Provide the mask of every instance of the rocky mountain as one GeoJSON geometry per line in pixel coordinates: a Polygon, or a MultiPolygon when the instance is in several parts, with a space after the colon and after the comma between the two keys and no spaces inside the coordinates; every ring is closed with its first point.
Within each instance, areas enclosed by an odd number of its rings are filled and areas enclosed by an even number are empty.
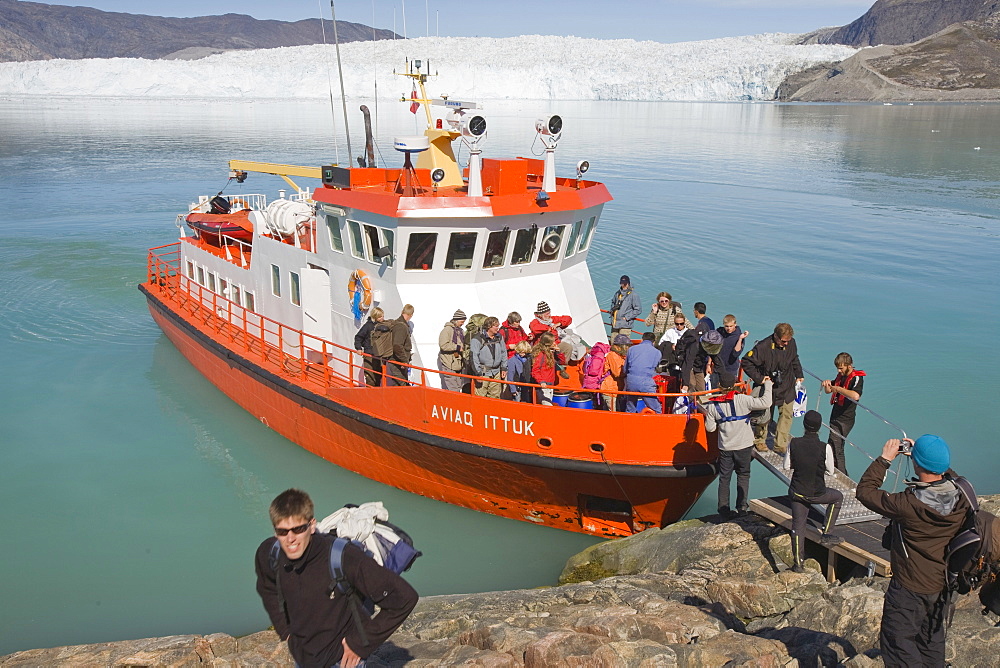
{"type": "Polygon", "coordinates": [[[1000,0],[878,0],[865,14],[853,22],[832,31],[823,31],[814,38],[818,43],[843,44],[858,47],[882,45],[896,45],[915,42],[936,33],[953,24],[965,21],[977,21],[985,19],[1000,11],[1000,0]]]}
{"type": "Polygon", "coordinates": [[[818,65],[788,77],[777,89],[776,99],[784,101],[937,101],[1000,100],[1000,0],[878,0],[862,17],[843,27],[822,29],[802,37],[801,43],[843,44],[866,48],[841,62],[818,65]]]}
{"type": "MultiPolygon", "coordinates": [[[[57,6],[19,0],[0,0],[0,62],[9,61],[126,57],[145,58],[198,57],[225,50],[270,48],[323,43],[322,27],[318,18],[292,22],[258,20],[246,15],[232,14],[186,18],[176,18],[109,12],[86,7],[57,6]]],[[[340,42],[373,40],[373,28],[359,24],[337,21],[340,42]]],[[[391,30],[374,30],[374,39],[393,39],[397,37],[391,30]]],[[[325,24],[327,42],[333,42],[332,25],[328,20],[325,24]]]]}
{"type": "Polygon", "coordinates": [[[778,88],[777,99],[785,101],[941,101],[1000,100],[1000,13],[981,20],[954,23],[932,35],[913,43],[895,46],[885,45],[863,50],[843,61],[815,67],[787,78],[778,88]]]}

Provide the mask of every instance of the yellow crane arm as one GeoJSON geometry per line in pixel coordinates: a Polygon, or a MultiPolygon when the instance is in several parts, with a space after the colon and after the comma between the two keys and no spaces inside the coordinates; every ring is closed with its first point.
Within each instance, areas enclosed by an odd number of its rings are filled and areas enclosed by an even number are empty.
{"type": "Polygon", "coordinates": [[[289,185],[297,191],[301,190],[297,184],[289,178],[291,176],[320,179],[322,178],[320,167],[312,167],[280,164],[239,160],[231,160],[228,167],[233,171],[244,171],[268,174],[279,176],[285,180],[289,185]]]}

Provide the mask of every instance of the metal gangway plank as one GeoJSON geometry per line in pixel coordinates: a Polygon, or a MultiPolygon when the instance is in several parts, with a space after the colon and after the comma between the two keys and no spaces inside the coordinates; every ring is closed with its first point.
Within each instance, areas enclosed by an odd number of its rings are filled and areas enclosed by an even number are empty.
{"type": "MultiPolygon", "coordinates": [[[[882,516],[863,506],[856,498],[857,483],[840,471],[834,471],[833,475],[828,473],[825,477],[827,487],[841,492],[844,498],[836,524],[841,525],[880,520],[882,516]]],[[[755,449],[753,453],[754,458],[786,485],[790,483],[791,470],[784,468],[784,455],[780,455],[771,450],[759,451],[755,449]]],[[[813,505],[821,514],[825,513],[825,506],[813,505]]]]}

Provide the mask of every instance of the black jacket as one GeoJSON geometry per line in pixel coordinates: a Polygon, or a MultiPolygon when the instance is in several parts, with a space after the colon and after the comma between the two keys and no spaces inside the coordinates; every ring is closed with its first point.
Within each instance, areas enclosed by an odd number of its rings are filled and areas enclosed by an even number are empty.
{"type": "Polygon", "coordinates": [[[826,464],[825,460],[827,444],[819,439],[818,432],[807,432],[801,437],[793,438],[788,446],[793,473],[789,487],[790,492],[799,494],[809,498],[820,496],[826,491],[825,478],[826,464]]]}
{"type": "Polygon", "coordinates": [[[410,613],[419,598],[416,591],[398,575],[380,566],[358,547],[349,544],[343,552],[343,568],[348,580],[361,593],[374,601],[381,610],[371,619],[362,611],[364,629],[368,639],[368,646],[363,645],[354,621],[347,596],[339,593],[331,598],[332,579],[329,562],[333,537],[329,534],[314,533],[302,557],[291,562],[279,548],[277,569],[272,569],[270,563],[271,547],[277,539],[273,536],[262,542],[255,555],[258,593],[279,637],[287,639],[290,652],[300,666],[332,666],[340,660],[343,653],[342,640],[346,639],[349,647],[365,659],[398,628],[410,613]],[[279,582],[287,611],[287,618],[281,607],[278,594],[279,582]]]}
{"type": "Polygon", "coordinates": [[[759,385],[765,376],[770,376],[774,382],[773,392],[773,404],[777,406],[793,402],[795,398],[795,381],[804,376],[797,352],[797,347],[794,337],[785,348],[780,348],[772,335],[756,343],[752,349],[741,359],[741,366],[745,374],[759,385]]]}
{"type": "Polygon", "coordinates": [[[356,334],[354,338],[354,348],[367,354],[374,355],[374,350],[371,341],[371,333],[376,323],[369,317],[356,334]]]}

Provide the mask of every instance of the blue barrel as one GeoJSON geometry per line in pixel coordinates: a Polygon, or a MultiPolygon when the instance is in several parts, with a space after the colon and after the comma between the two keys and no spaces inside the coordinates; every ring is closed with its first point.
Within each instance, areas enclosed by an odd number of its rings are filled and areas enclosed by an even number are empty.
{"type": "Polygon", "coordinates": [[[594,409],[594,394],[591,392],[576,391],[569,395],[566,405],[571,408],[588,409],[594,409]]]}
{"type": "Polygon", "coordinates": [[[555,405],[566,407],[568,402],[568,398],[572,392],[569,390],[561,390],[557,389],[554,390],[552,402],[555,405]]]}

